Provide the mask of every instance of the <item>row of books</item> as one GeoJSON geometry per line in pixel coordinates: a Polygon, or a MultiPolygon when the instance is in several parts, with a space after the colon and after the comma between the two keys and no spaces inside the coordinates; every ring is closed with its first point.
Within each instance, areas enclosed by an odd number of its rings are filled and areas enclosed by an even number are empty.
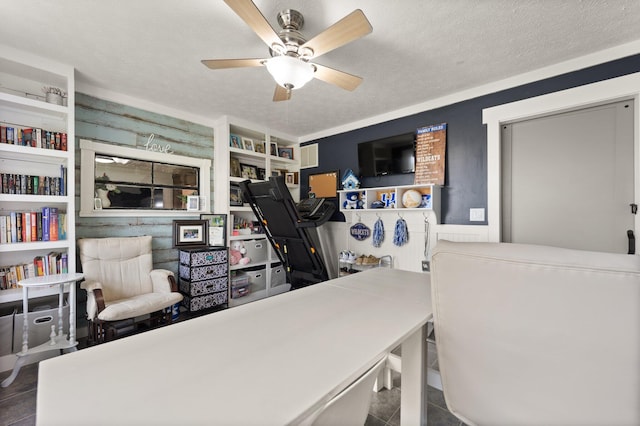
{"type": "Polygon", "coordinates": [[[32,263],[27,263],[23,264],[0,267],[0,290],[4,290],[16,288],[19,281],[27,278],[64,273],[68,273],[68,253],[52,252],[44,256],[36,256],[32,263]]]}
{"type": "Polygon", "coordinates": [[[66,195],[67,167],[61,166],[61,177],[23,175],[19,174],[5,173],[0,173],[1,185],[1,193],[6,194],[48,195],[66,195]]]}
{"type": "Polygon", "coordinates": [[[19,212],[10,212],[8,215],[0,216],[0,244],[28,242],[66,240],[66,213],[60,211],[55,207],[43,207],[41,211],[19,212]]]}
{"type": "Polygon", "coordinates": [[[12,144],[22,146],[28,146],[36,148],[52,149],[56,150],[67,151],[67,133],[50,131],[38,128],[18,127],[13,127],[0,125],[0,143],[12,144]]]}

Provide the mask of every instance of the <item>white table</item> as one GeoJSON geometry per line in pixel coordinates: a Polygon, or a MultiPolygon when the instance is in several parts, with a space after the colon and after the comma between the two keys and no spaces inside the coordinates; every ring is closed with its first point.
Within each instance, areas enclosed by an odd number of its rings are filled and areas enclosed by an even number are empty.
{"type": "Polygon", "coordinates": [[[429,279],[426,274],[388,269],[377,269],[340,278],[97,346],[41,362],[39,370],[37,405],[37,425],[56,424],[172,424],[279,425],[296,424],[329,400],[370,367],[382,356],[402,343],[402,423],[408,425],[426,424],[426,324],[432,314],[429,279]]]}
{"type": "Polygon", "coordinates": [[[9,386],[14,380],[23,366],[31,355],[38,353],[54,350],[67,350],[74,351],[77,344],[75,333],[76,313],[75,307],[76,301],[75,282],[82,279],[83,275],[79,273],[66,273],[28,278],[17,282],[23,288],[23,314],[24,318],[22,348],[20,352],[16,354],[18,358],[15,364],[11,375],[2,382],[0,386],[5,387],[9,386]],[[29,323],[28,316],[29,288],[54,286],[59,285],[58,324],[58,328],[57,333],[53,325],[50,341],[29,349],[28,336],[29,323]],[[63,325],[64,290],[67,283],[71,283],[69,291],[69,335],[64,334],[63,325]]]}

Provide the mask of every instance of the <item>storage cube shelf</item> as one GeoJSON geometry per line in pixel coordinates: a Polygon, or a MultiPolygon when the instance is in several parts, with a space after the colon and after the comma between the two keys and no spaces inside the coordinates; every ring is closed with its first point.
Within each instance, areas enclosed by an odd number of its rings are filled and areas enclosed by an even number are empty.
{"type": "MultiPolygon", "coordinates": [[[[249,178],[253,183],[267,180],[272,176],[286,172],[300,172],[300,155],[299,144],[293,141],[294,137],[286,137],[275,135],[268,129],[263,129],[250,123],[224,117],[216,126],[216,140],[224,142],[215,145],[215,155],[220,159],[225,159],[219,164],[226,165],[228,179],[217,179],[214,184],[214,206],[225,206],[215,209],[220,213],[229,214],[228,223],[229,244],[232,248],[234,242],[239,241],[243,242],[247,251],[246,257],[251,258],[250,263],[230,265],[230,271],[241,276],[246,272],[250,272],[258,266],[264,271],[261,275],[259,284],[252,283],[231,285],[229,307],[235,306],[287,291],[291,286],[282,281],[284,274],[274,275],[269,265],[278,259],[264,234],[238,233],[234,235],[234,218],[249,223],[256,220],[252,210],[248,205],[231,205],[230,200],[231,184],[236,184],[249,178]],[[290,148],[294,158],[280,157],[277,149],[272,152],[272,144],[275,144],[274,148],[290,148]],[[249,175],[254,167],[257,176],[249,175]],[[262,149],[256,148],[260,145],[262,149]]],[[[287,184],[294,200],[300,200],[299,184],[287,184]]]]}
{"type": "Polygon", "coordinates": [[[434,213],[438,219],[440,212],[440,186],[436,185],[406,185],[402,186],[365,188],[349,190],[338,190],[340,211],[345,212],[373,211],[377,212],[394,211],[430,211],[434,213]],[[382,206],[379,208],[372,207],[374,202],[382,206]],[[349,196],[356,193],[357,197],[351,197],[349,196]]]}

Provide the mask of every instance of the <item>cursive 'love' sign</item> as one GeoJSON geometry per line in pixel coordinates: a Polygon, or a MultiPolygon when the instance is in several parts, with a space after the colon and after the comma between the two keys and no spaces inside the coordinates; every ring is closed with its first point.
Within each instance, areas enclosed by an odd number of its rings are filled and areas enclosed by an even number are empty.
{"type": "Polygon", "coordinates": [[[144,146],[147,151],[157,152],[169,154],[173,154],[171,147],[168,143],[164,146],[154,143],[152,143],[155,136],[154,134],[151,134],[148,139],[144,146]]]}

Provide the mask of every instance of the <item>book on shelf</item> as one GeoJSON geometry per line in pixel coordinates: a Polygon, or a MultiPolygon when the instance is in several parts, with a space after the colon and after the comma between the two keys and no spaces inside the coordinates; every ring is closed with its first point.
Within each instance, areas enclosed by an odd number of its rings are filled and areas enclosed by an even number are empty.
{"type": "Polygon", "coordinates": [[[10,232],[11,237],[10,239],[11,243],[16,243],[18,242],[17,237],[17,216],[16,212],[10,212],[10,232]]]}
{"type": "Polygon", "coordinates": [[[31,240],[31,212],[27,212],[23,214],[23,242],[30,242],[31,240]]]}
{"type": "Polygon", "coordinates": [[[29,278],[68,272],[68,254],[65,252],[61,253],[57,252],[52,252],[44,256],[38,256],[34,257],[33,261],[14,265],[0,266],[0,290],[6,290],[14,288],[18,288],[18,281],[29,278]]]}
{"type": "Polygon", "coordinates": [[[38,241],[37,234],[37,213],[35,212],[30,212],[31,228],[31,237],[30,241],[38,241]]]}
{"type": "Polygon", "coordinates": [[[59,212],[58,217],[59,217],[58,224],[58,239],[61,240],[66,240],[67,238],[67,217],[66,213],[59,212]]]}
{"type": "Polygon", "coordinates": [[[23,237],[22,216],[23,216],[22,212],[16,212],[16,242],[23,242],[23,237]]]}
{"type": "Polygon", "coordinates": [[[23,146],[30,146],[35,147],[35,141],[33,141],[33,129],[31,128],[24,128],[26,129],[22,129],[22,136],[23,146]]]}
{"type": "Polygon", "coordinates": [[[58,207],[42,207],[41,211],[12,211],[5,215],[0,215],[0,243],[4,244],[29,242],[67,240],[67,212],[60,211],[58,207]]]}
{"type": "Polygon", "coordinates": [[[43,236],[42,241],[50,241],[50,208],[48,207],[43,207],[42,210],[42,222],[43,236]]]}
{"type": "Polygon", "coordinates": [[[5,244],[8,242],[7,239],[7,221],[5,216],[1,216],[3,217],[0,217],[0,244],[5,244]]]}
{"type": "Polygon", "coordinates": [[[61,166],[60,172],[59,176],[41,176],[23,175],[7,173],[0,173],[0,178],[2,182],[1,188],[1,192],[5,194],[45,195],[62,196],[67,195],[67,167],[61,166]]]}
{"type": "Polygon", "coordinates": [[[57,241],[58,239],[58,225],[59,227],[58,218],[59,220],[58,213],[58,208],[52,207],[50,209],[50,228],[49,233],[50,241],[57,241]]]}
{"type": "Polygon", "coordinates": [[[28,146],[36,148],[50,149],[67,151],[68,139],[67,133],[63,132],[58,132],[45,129],[13,125],[0,125],[0,143],[11,144],[22,146],[28,146]]]}

